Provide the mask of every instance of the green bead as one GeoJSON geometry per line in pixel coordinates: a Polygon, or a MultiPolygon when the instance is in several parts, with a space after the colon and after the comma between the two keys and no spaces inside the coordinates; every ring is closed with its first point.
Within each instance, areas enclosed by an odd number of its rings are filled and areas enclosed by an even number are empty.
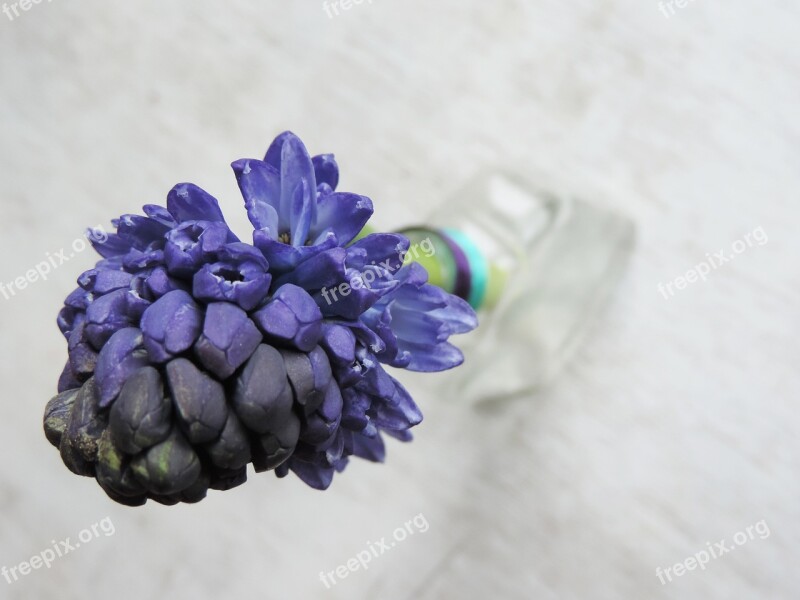
{"type": "Polygon", "coordinates": [[[409,250],[405,257],[404,264],[416,262],[427,270],[430,283],[439,287],[451,293],[455,287],[456,269],[455,261],[452,252],[442,237],[433,230],[419,227],[421,228],[411,228],[400,231],[401,234],[406,236],[410,242],[409,250]]]}

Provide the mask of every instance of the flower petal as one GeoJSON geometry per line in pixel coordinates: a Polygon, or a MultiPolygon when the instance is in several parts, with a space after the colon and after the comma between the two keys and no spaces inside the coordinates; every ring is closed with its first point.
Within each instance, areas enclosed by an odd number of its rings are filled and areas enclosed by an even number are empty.
{"type": "Polygon", "coordinates": [[[181,277],[191,277],[203,264],[216,257],[217,252],[223,247],[228,239],[229,230],[224,223],[205,221],[186,221],[167,234],[167,241],[164,252],[164,258],[169,273],[181,277]]]}
{"type": "Polygon", "coordinates": [[[288,139],[296,137],[295,134],[290,131],[284,131],[275,138],[266,152],[264,159],[265,162],[280,172],[283,146],[288,139]]]}
{"type": "Polygon", "coordinates": [[[271,237],[267,230],[255,230],[253,234],[254,244],[262,252],[269,263],[271,271],[275,274],[281,274],[292,270],[298,265],[319,253],[336,247],[336,237],[331,233],[321,240],[317,240],[317,244],[313,246],[307,246],[295,247],[281,242],[271,237]]]}
{"type": "Polygon", "coordinates": [[[115,233],[101,235],[98,229],[89,229],[87,232],[87,237],[94,248],[99,254],[105,258],[110,258],[123,255],[130,251],[133,246],[133,240],[124,238],[115,233]]]}
{"type": "Polygon", "coordinates": [[[235,303],[248,312],[260,304],[267,296],[270,288],[271,276],[255,263],[251,262],[238,263],[231,261],[224,261],[205,265],[193,277],[193,295],[198,299],[205,301],[219,301],[226,300],[235,303]]]}
{"type": "Polygon", "coordinates": [[[304,177],[296,186],[292,196],[292,200],[290,206],[289,223],[290,229],[290,238],[293,246],[303,246],[307,245],[309,231],[316,206],[316,191],[309,186],[309,183],[304,177]]]}
{"type": "Polygon", "coordinates": [[[241,159],[236,161],[231,165],[235,173],[239,187],[245,201],[245,205],[250,222],[257,229],[267,229],[275,239],[279,234],[279,221],[278,212],[280,208],[281,187],[280,178],[280,172],[274,167],[263,161],[252,159],[241,159]]]}
{"type": "Polygon", "coordinates": [[[143,211],[148,217],[161,223],[170,229],[173,228],[178,224],[166,208],[155,204],[148,204],[143,206],[143,211]]]}
{"type": "Polygon", "coordinates": [[[409,240],[405,236],[389,233],[373,233],[362,238],[348,247],[348,266],[353,268],[362,270],[366,267],[372,265],[391,274],[397,272],[402,266],[403,260],[409,248],[409,240]]]}
{"type": "Polygon", "coordinates": [[[180,183],[173,187],[167,198],[167,208],[169,212],[178,222],[191,221],[198,221],[225,222],[224,217],[215,198],[199,187],[191,183],[180,183]]]}
{"type": "Polygon", "coordinates": [[[313,241],[330,233],[334,233],[340,245],[345,245],[354,239],[361,231],[372,215],[374,210],[372,202],[369,198],[355,194],[342,192],[336,192],[319,197],[317,201],[316,214],[309,231],[309,236],[313,241]]]}
{"type": "Polygon", "coordinates": [[[346,252],[344,248],[337,247],[329,250],[322,251],[299,264],[295,269],[276,280],[276,285],[281,286],[287,284],[293,284],[306,290],[313,291],[327,287],[336,286],[345,281],[345,264],[346,252]]]}
{"type": "Polygon", "coordinates": [[[437,372],[457,367],[463,363],[464,357],[461,351],[455,346],[447,342],[443,342],[435,345],[419,345],[411,343],[404,343],[402,348],[409,353],[410,359],[407,369],[411,371],[422,372],[437,372]]]}
{"type": "Polygon", "coordinates": [[[163,247],[164,237],[171,227],[155,219],[139,215],[126,214],[121,216],[117,228],[117,232],[120,236],[133,242],[133,246],[138,249],[143,251],[153,246],[163,247]]]}
{"type": "Polygon", "coordinates": [[[405,430],[417,425],[424,419],[422,413],[409,394],[401,384],[392,378],[395,388],[395,393],[392,398],[376,400],[372,403],[375,410],[375,423],[382,428],[393,430],[405,430]]]}
{"type": "MultiPolygon", "coordinates": [[[[451,334],[457,334],[466,333],[478,327],[478,319],[474,310],[466,300],[452,294],[448,294],[447,303],[446,307],[431,311],[430,315],[446,325],[451,334]]],[[[428,283],[422,288],[432,287],[428,283]]]]}
{"type": "MultiPolygon", "coordinates": [[[[265,162],[277,170],[280,174],[281,192],[278,210],[280,234],[287,233],[296,228],[297,223],[293,222],[293,216],[306,215],[310,216],[309,222],[314,223],[316,212],[316,183],[313,164],[309,155],[302,141],[290,131],[286,131],[275,138],[265,156],[265,162]],[[295,206],[295,196],[299,187],[307,186],[309,193],[303,193],[300,197],[300,201],[309,203],[299,209],[295,206]]],[[[296,247],[305,246],[306,238],[299,239],[292,237],[291,244],[296,247]]]]}
{"type": "Polygon", "coordinates": [[[333,154],[323,154],[312,157],[312,162],[314,169],[317,185],[324,184],[328,185],[332,191],[336,189],[339,179],[339,170],[338,165],[333,154]]]}
{"type": "Polygon", "coordinates": [[[385,459],[385,445],[380,435],[371,438],[356,433],[353,438],[353,454],[357,456],[373,462],[383,463],[385,459]]]}
{"type": "Polygon", "coordinates": [[[312,488],[319,490],[325,490],[330,486],[335,470],[333,467],[323,466],[294,458],[290,460],[290,469],[303,481],[312,488]]]}

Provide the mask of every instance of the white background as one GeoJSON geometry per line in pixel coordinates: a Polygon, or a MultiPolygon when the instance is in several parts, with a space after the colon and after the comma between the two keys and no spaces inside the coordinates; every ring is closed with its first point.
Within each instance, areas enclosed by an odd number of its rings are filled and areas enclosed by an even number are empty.
{"type": "Polygon", "coordinates": [[[197,506],[126,508],[110,502],[92,481],[69,474],[41,432],[41,416],[67,354],[54,320],[62,300],[94,258],[88,250],[9,300],[0,297],[0,457],[0,565],[12,566],[109,515],[117,530],[10,586],[0,579],[0,598],[357,598],[576,598],[797,598],[800,532],[800,442],[798,430],[800,160],[798,6],[790,1],[695,0],[666,19],[655,0],[436,0],[374,0],[329,19],[320,2],[54,0],[36,5],[12,21],[0,13],[0,228],[0,281],[7,283],[77,238],[83,228],[164,199],[173,183],[192,180],[217,196],[240,233],[247,229],[230,161],[261,155],[274,135],[291,127],[315,153],[335,151],[342,170],[342,187],[374,198],[378,223],[387,228],[417,219],[488,163],[528,164],[562,182],[594,191],[638,222],[639,244],[619,292],[570,367],[550,391],[488,409],[471,410],[431,393],[423,378],[409,384],[427,416],[411,445],[390,444],[385,467],[355,461],[325,494],[265,473],[230,493],[213,492],[197,506]],[[431,525],[328,591],[317,578],[421,512],[431,525]],[[760,226],[770,238],[666,301],[655,288],[760,226]],[[753,541],[663,587],[655,567],[667,567],[764,519],[771,536],[753,541]]]}

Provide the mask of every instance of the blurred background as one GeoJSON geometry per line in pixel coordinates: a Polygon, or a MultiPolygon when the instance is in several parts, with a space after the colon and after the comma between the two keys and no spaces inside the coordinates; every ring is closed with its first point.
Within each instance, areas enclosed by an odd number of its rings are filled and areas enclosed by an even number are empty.
{"type": "Polygon", "coordinates": [[[475,408],[440,390],[430,378],[410,378],[408,387],[427,416],[411,445],[389,442],[386,466],[355,460],[326,493],[315,492],[295,477],[252,476],[246,485],[191,506],[128,508],[110,502],[94,482],[70,474],[42,433],[41,419],[67,354],[54,318],[78,274],[95,262],[92,250],[81,251],[49,276],[0,301],[0,373],[4,387],[0,420],[0,564],[10,568],[109,517],[114,531],[17,580],[0,578],[2,598],[320,598],[443,599],[796,598],[800,535],[799,340],[800,178],[800,47],[795,43],[800,7],[787,1],[525,0],[393,0],[276,2],[217,1],[14,0],[0,13],[0,203],[0,281],[6,284],[81,237],[83,229],[150,203],[162,203],[175,182],[193,181],[219,198],[230,223],[246,238],[247,222],[229,162],[241,157],[260,157],[276,133],[292,128],[314,153],[335,152],[342,172],[341,188],[373,197],[378,225],[388,228],[418,220],[488,164],[528,165],[560,186],[578,185],[636,222],[639,240],[628,269],[611,302],[562,376],[545,391],[475,408]],[[657,289],[759,227],[769,238],[668,298],[657,289]],[[421,514],[428,525],[331,587],[320,578],[421,514]],[[724,539],[735,549],[681,575],[673,567],[724,539]],[[738,546],[737,532],[768,527],[738,546]],[[672,568],[671,582],[656,571],[672,568]]]}

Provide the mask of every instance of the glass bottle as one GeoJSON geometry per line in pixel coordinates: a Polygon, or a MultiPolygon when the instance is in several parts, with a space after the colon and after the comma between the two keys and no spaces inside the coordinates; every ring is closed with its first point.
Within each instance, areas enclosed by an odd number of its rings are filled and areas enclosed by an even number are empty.
{"type": "Polygon", "coordinates": [[[629,219],[566,193],[556,193],[538,187],[517,173],[491,170],[480,175],[438,208],[422,226],[400,229],[418,245],[429,238],[436,251],[432,256],[416,257],[429,271],[431,281],[465,298],[478,310],[480,325],[477,330],[456,340],[465,355],[467,366],[450,372],[441,381],[453,395],[473,402],[494,399],[538,388],[551,380],[570,358],[599,309],[603,306],[620,278],[634,243],[634,225],[629,219]],[[469,274],[465,283],[464,263],[469,274]]]}

